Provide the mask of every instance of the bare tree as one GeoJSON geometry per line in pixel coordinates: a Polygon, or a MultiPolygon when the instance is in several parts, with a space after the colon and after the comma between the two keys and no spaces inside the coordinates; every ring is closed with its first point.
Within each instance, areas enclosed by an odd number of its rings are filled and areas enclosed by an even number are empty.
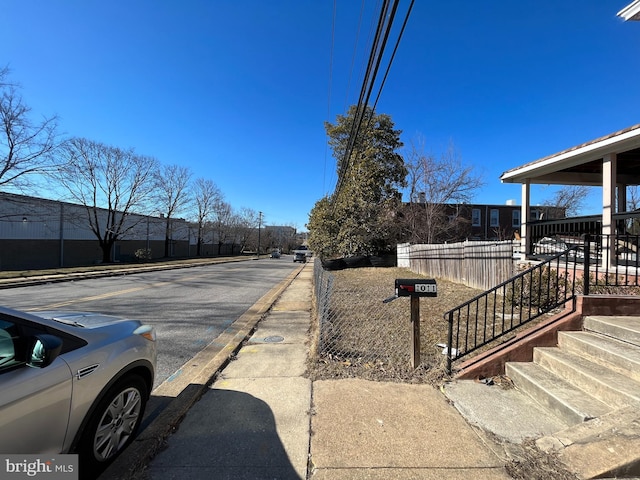
{"type": "Polygon", "coordinates": [[[463,218],[455,214],[458,210],[455,205],[469,203],[476,192],[483,184],[481,177],[475,174],[472,167],[464,165],[452,145],[439,158],[425,153],[420,138],[417,143],[413,141],[406,159],[410,200],[405,215],[405,227],[409,234],[409,241],[419,243],[437,243],[451,237],[456,232],[461,230],[463,218]]]}
{"type": "Polygon", "coordinates": [[[566,216],[574,216],[580,213],[583,208],[590,191],[590,187],[582,185],[569,185],[561,188],[549,199],[543,201],[543,205],[548,206],[557,207],[564,210],[566,216]]]}
{"type": "Polygon", "coordinates": [[[185,210],[191,201],[191,192],[189,188],[191,173],[187,167],[176,165],[168,165],[160,167],[154,176],[154,192],[153,196],[156,206],[160,212],[165,218],[165,247],[164,256],[169,257],[171,252],[170,248],[172,237],[171,220],[185,210]]]}
{"type": "Polygon", "coordinates": [[[65,143],[65,147],[62,151],[64,162],[57,171],[57,179],[66,189],[74,202],[84,206],[87,215],[86,220],[91,230],[97,238],[103,253],[103,262],[107,263],[113,261],[112,252],[115,242],[137,226],[146,217],[130,215],[137,209],[142,209],[151,192],[153,175],[158,162],[150,157],[135,154],[132,149],[124,150],[81,138],[74,138],[65,143]]]}
{"type": "MultiPolygon", "coordinates": [[[[640,208],[640,192],[638,186],[634,185],[627,187],[627,203],[626,208],[628,212],[632,212],[637,213],[640,208]]],[[[628,233],[632,234],[636,234],[640,233],[640,219],[636,218],[634,218],[627,220],[626,225],[628,233]]]]}
{"type": "Polygon", "coordinates": [[[57,127],[57,117],[53,116],[35,122],[30,119],[31,109],[24,102],[18,90],[18,86],[6,81],[9,71],[7,67],[0,69],[0,187],[10,187],[21,189],[30,184],[30,180],[34,174],[44,173],[51,168],[53,159],[52,155],[58,146],[56,133],[57,127]]]}
{"type": "Polygon", "coordinates": [[[246,207],[240,209],[240,211],[234,215],[234,219],[236,238],[241,247],[241,251],[248,247],[252,249],[255,247],[256,251],[258,247],[257,236],[258,238],[257,231],[259,224],[260,213],[254,210],[246,207]]]}
{"type": "Polygon", "coordinates": [[[217,241],[218,249],[217,254],[221,255],[221,249],[225,242],[233,235],[234,213],[231,205],[220,198],[219,201],[214,204],[213,211],[213,222],[212,220],[213,227],[217,241]]]}
{"type": "Polygon", "coordinates": [[[211,218],[215,211],[215,207],[222,201],[222,194],[220,190],[213,181],[207,179],[197,178],[193,185],[193,196],[195,204],[197,208],[197,256],[200,256],[202,252],[203,234],[204,226],[211,218]]]}
{"type": "Polygon", "coordinates": [[[634,211],[640,209],[640,191],[637,185],[632,186],[628,186],[627,189],[627,206],[626,204],[627,211],[634,211]]]}

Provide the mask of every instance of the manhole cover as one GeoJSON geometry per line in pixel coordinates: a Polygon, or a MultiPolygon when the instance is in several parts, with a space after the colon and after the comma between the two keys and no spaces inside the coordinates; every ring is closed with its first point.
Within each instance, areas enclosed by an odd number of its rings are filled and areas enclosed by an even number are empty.
{"type": "Polygon", "coordinates": [[[271,336],[263,338],[263,341],[269,343],[275,343],[282,342],[284,339],[284,337],[280,336],[271,336]]]}

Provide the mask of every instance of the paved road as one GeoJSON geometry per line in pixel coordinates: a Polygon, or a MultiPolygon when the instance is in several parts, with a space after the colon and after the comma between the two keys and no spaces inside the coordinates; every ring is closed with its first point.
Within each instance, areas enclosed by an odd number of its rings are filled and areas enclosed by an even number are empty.
{"type": "Polygon", "coordinates": [[[214,339],[278,282],[282,280],[297,266],[287,256],[280,259],[265,259],[175,270],[163,271],[61,283],[57,283],[0,290],[0,304],[22,310],[55,309],[98,311],[136,318],[155,326],[158,334],[158,368],[156,378],[156,386],[174,374],[189,360],[214,339]]]}

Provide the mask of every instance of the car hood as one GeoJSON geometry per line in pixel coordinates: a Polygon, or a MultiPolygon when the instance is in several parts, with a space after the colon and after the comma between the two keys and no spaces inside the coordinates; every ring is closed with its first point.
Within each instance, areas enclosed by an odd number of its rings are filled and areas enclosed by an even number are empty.
{"type": "Polygon", "coordinates": [[[132,321],[121,317],[118,317],[99,313],[51,310],[49,311],[32,311],[30,313],[39,317],[65,324],[79,327],[90,328],[96,328],[123,322],[132,321]]]}

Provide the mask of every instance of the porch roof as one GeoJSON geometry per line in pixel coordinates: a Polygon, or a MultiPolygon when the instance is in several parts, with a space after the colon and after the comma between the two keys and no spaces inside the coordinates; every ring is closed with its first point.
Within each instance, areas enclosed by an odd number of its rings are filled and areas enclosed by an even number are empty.
{"type": "Polygon", "coordinates": [[[574,185],[602,186],[603,180],[603,158],[610,154],[617,154],[617,182],[629,185],[640,185],[640,123],[623,130],[613,133],[507,171],[502,174],[500,178],[503,183],[520,183],[574,185]]]}
{"type": "Polygon", "coordinates": [[[621,10],[617,15],[624,19],[625,21],[632,20],[636,20],[640,21],[640,0],[634,0],[633,2],[621,10]]]}

